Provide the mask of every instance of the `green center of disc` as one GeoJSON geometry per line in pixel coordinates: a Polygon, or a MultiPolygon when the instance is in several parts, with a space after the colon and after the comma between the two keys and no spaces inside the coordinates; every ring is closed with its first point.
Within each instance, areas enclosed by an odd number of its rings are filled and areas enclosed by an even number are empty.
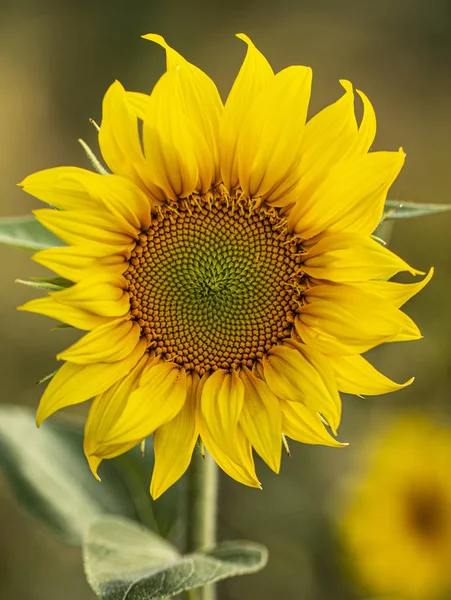
{"type": "Polygon", "coordinates": [[[132,315],[139,323],[151,349],[162,356],[200,374],[219,368],[230,369],[245,365],[249,367],[274,345],[290,336],[295,315],[299,308],[299,292],[300,242],[281,227],[282,222],[275,210],[258,210],[251,212],[245,203],[228,202],[219,198],[212,203],[184,201],[174,209],[164,208],[154,217],[148,230],[140,235],[125,276],[128,281],[132,315]]]}

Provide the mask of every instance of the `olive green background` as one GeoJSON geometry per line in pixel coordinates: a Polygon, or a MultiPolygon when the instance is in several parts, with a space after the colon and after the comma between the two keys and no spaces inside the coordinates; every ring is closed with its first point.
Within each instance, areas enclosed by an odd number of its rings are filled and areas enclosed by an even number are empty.
{"type": "MultiPolygon", "coordinates": [[[[313,113],[341,95],[340,78],[348,78],[373,101],[378,119],[378,133],[374,149],[396,149],[402,145],[407,154],[407,163],[390,197],[419,202],[451,202],[451,4],[446,0],[312,1],[280,0],[276,2],[225,0],[108,1],[4,0],[0,5],[0,213],[4,215],[24,214],[39,204],[14,186],[28,174],[42,168],[60,165],[90,166],[76,140],[79,136],[96,148],[96,135],[87,118],[101,119],[101,96],[116,77],[129,89],[149,91],[164,67],[164,54],[160,48],[139,38],[148,31],[163,34],[168,42],[215,79],[224,99],[244,56],[245,46],[233,34],[247,32],[277,70],[297,62],[314,68],[313,113]]],[[[393,414],[414,409],[443,418],[449,416],[451,364],[450,278],[451,272],[451,213],[396,223],[390,247],[417,268],[427,270],[433,264],[437,272],[429,286],[407,306],[407,312],[417,321],[425,338],[418,342],[386,346],[372,353],[372,360],[387,374],[402,382],[414,374],[417,380],[409,389],[380,398],[344,398],[344,415],[339,438],[352,444],[341,450],[292,444],[292,459],[284,458],[281,476],[276,476],[259,463],[264,491],[250,490],[222,476],[219,525],[221,538],[250,538],[269,546],[270,564],[259,574],[222,583],[219,587],[221,600],[273,599],[296,600],[357,600],[365,597],[353,584],[333,524],[345,504],[349,479],[366,446],[365,440],[370,431],[392,418],[393,414]]],[[[0,597],[15,600],[87,600],[94,597],[84,578],[79,550],[65,547],[18,507],[4,480],[0,478],[0,597]]],[[[2,292],[0,299],[1,340],[0,353],[1,401],[36,407],[41,391],[34,384],[43,375],[55,369],[55,353],[73,340],[74,334],[63,330],[48,332],[52,322],[44,317],[16,312],[14,307],[32,297],[34,291],[14,284],[14,280],[44,273],[26,253],[2,247],[0,253],[2,292]]]]}

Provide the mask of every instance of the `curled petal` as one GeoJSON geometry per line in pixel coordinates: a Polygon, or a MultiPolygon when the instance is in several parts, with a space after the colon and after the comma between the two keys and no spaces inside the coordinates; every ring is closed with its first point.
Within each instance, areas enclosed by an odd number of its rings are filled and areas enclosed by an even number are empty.
{"type": "Polygon", "coordinates": [[[185,402],[187,391],[187,383],[185,370],[172,363],[157,363],[150,361],[143,371],[138,387],[128,396],[122,409],[104,435],[102,439],[98,439],[96,448],[92,453],[102,458],[108,458],[116,455],[118,447],[126,447],[131,448],[150,435],[160,427],[175,418],[182,408],[185,402]]]}
{"type": "Polygon", "coordinates": [[[151,495],[155,499],[162,495],[167,489],[181,477],[189,466],[195,445],[199,434],[196,423],[196,390],[198,383],[198,378],[197,374],[187,376],[187,393],[185,402],[179,413],[171,420],[157,429],[154,434],[154,443],[155,463],[150,490],[151,495]]]}
{"type": "Polygon", "coordinates": [[[299,402],[291,402],[280,399],[280,406],[283,418],[283,424],[282,426],[284,434],[293,439],[302,443],[311,444],[318,444],[336,447],[342,447],[348,445],[339,442],[332,437],[326,429],[322,420],[318,414],[309,410],[306,406],[299,402]]]}
{"type": "Polygon", "coordinates": [[[271,198],[271,192],[282,181],[286,180],[296,168],[299,162],[301,144],[310,96],[312,73],[309,67],[294,66],[287,68],[275,75],[263,92],[254,100],[242,126],[237,145],[237,160],[240,186],[246,194],[253,197],[271,198]]]}
{"type": "Polygon", "coordinates": [[[382,281],[378,280],[359,283],[359,289],[375,295],[390,303],[397,308],[401,307],[409,300],[423,289],[430,281],[434,273],[434,268],[431,268],[423,280],[417,283],[405,284],[402,283],[382,281]]]}
{"type": "Polygon", "coordinates": [[[215,83],[200,69],[186,60],[181,55],[168,45],[161,35],[149,34],[142,37],[162,46],[166,51],[168,71],[177,71],[177,87],[176,94],[182,104],[183,111],[201,135],[208,148],[208,154],[211,158],[214,171],[213,183],[219,183],[220,179],[219,164],[219,126],[223,110],[223,105],[215,83]]]}
{"type": "Polygon", "coordinates": [[[65,305],[60,303],[52,296],[37,298],[32,300],[18,307],[17,309],[44,315],[55,319],[61,322],[82,330],[90,331],[95,328],[104,324],[108,323],[111,319],[107,317],[98,315],[79,307],[65,305]]]}
{"type": "Polygon", "coordinates": [[[125,281],[123,277],[113,273],[109,275],[106,270],[100,275],[96,274],[90,277],[86,277],[81,281],[73,286],[57,292],[51,292],[49,295],[62,305],[81,309],[87,312],[106,317],[121,317],[127,314],[130,309],[130,302],[128,292],[125,291],[125,281]]]}
{"type": "Polygon", "coordinates": [[[384,342],[419,339],[421,335],[415,323],[405,314],[388,302],[384,302],[381,298],[363,291],[358,285],[324,285],[316,286],[303,293],[306,300],[299,315],[295,320],[295,327],[298,334],[305,343],[326,355],[349,355],[360,354],[384,342]]]}
{"type": "Polygon", "coordinates": [[[236,371],[227,371],[219,369],[207,378],[203,386],[200,401],[200,411],[202,415],[202,421],[204,425],[201,431],[202,438],[208,437],[214,439],[216,444],[235,461],[241,460],[241,448],[237,442],[237,429],[244,401],[244,386],[236,371]],[[204,430],[208,428],[208,435],[204,430]]]}
{"type": "Polygon", "coordinates": [[[225,186],[231,190],[239,185],[238,163],[236,153],[241,130],[253,101],[267,86],[274,77],[273,71],[267,60],[246,35],[238,33],[237,37],[245,42],[248,46],[246,56],[236,79],[233,85],[226,102],[220,129],[220,149],[222,178],[225,186]]]}
{"type": "Polygon", "coordinates": [[[278,399],[265,382],[257,378],[247,369],[243,368],[239,375],[244,385],[245,393],[245,399],[240,418],[240,423],[245,435],[256,451],[273,471],[278,473],[280,469],[282,438],[282,418],[278,399]]]}
{"type": "MultiPolygon", "coordinates": [[[[97,473],[97,469],[103,458],[95,454],[101,442],[109,436],[109,432],[123,411],[130,395],[138,386],[143,370],[149,362],[148,354],[144,354],[132,369],[122,378],[106,390],[94,398],[90,408],[85,426],[84,445],[84,451],[91,469],[95,477],[100,481],[100,478],[97,473]]],[[[119,455],[129,450],[133,445],[119,445],[116,448],[116,455],[119,455]]]]}
{"type": "Polygon", "coordinates": [[[56,375],[52,378],[41,399],[36,417],[38,426],[56,411],[62,408],[83,402],[103,392],[128,374],[142,357],[146,349],[145,340],[142,340],[128,357],[117,362],[97,363],[86,365],[79,365],[67,362],[58,371],[56,375]]]}
{"type": "MultiPolygon", "coordinates": [[[[252,452],[252,446],[244,434],[241,426],[237,423],[232,439],[228,441],[226,448],[221,446],[210,432],[210,428],[211,422],[207,424],[204,418],[201,407],[203,394],[203,389],[210,376],[207,375],[202,378],[198,387],[197,392],[198,401],[197,402],[197,421],[201,438],[209,452],[217,463],[230,477],[247,486],[260,488],[261,486],[255,473],[255,467],[252,452]],[[233,459],[229,454],[232,447],[233,459]]],[[[213,425],[219,428],[219,423],[213,422],[213,425]]]]}
{"type": "Polygon", "coordinates": [[[138,343],[140,338],[140,327],[136,322],[128,320],[123,320],[119,319],[107,323],[96,328],[67,349],[57,355],[57,359],[67,361],[78,364],[88,364],[96,362],[112,362],[124,359],[134,350],[138,343]]]}
{"type": "Polygon", "coordinates": [[[341,402],[336,385],[334,374],[325,357],[313,349],[302,344],[290,347],[283,345],[273,347],[263,359],[264,377],[270,388],[278,397],[291,402],[301,402],[312,411],[321,413],[335,432],[340,422],[341,414],[341,402]]]}
{"type": "Polygon", "coordinates": [[[353,355],[351,356],[332,356],[327,358],[335,372],[337,381],[338,388],[345,393],[360,395],[379,395],[399,390],[411,384],[415,378],[410,379],[403,384],[398,384],[386,377],[371,365],[366,359],[359,355],[353,355]]]}
{"type": "Polygon", "coordinates": [[[102,120],[99,135],[99,143],[104,159],[113,172],[130,180],[148,193],[156,204],[165,200],[162,191],[151,177],[146,167],[139,137],[137,114],[133,111],[133,107],[128,101],[127,94],[120,82],[115,81],[106,92],[103,102],[103,109],[102,120]]]}
{"type": "Polygon", "coordinates": [[[316,279],[323,279],[338,282],[359,282],[383,277],[388,278],[402,271],[409,271],[412,275],[423,274],[408,265],[405,261],[379,243],[367,236],[351,233],[339,233],[321,237],[318,242],[307,248],[303,259],[302,270],[310,276],[316,279]]]}
{"type": "Polygon", "coordinates": [[[332,233],[349,232],[370,235],[376,228],[382,217],[387,192],[404,164],[405,154],[402,150],[398,152],[377,152],[361,155],[338,162],[329,172],[327,176],[316,188],[310,197],[299,197],[288,218],[288,226],[303,237],[309,239],[325,231],[332,233]]]}

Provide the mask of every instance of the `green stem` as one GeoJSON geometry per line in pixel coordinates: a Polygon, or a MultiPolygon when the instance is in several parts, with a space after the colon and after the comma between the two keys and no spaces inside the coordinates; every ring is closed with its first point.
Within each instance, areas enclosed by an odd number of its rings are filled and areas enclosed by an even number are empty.
{"type": "MultiPolygon", "coordinates": [[[[186,537],[187,552],[194,552],[213,547],[216,541],[217,484],[218,480],[217,466],[210,456],[203,457],[197,448],[193,455],[192,461],[188,471],[188,507],[186,537]]],[[[215,589],[213,584],[204,587],[191,590],[187,593],[189,600],[215,600],[215,589]]]]}

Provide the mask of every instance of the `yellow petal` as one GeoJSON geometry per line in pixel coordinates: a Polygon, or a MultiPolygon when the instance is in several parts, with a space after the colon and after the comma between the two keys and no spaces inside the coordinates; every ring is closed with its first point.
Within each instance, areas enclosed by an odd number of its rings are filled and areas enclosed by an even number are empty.
{"type": "Polygon", "coordinates": [[[415,378],[410,379],[403,384],[398,384],[386,377],[372,366],[366,359],[359,355],[352,356],[332,356],[327,358],[336,374],[338,388],[344,393],[360,395],[379,395],[399,390],[411,384],[415,378]]]}
{"type": "Polygon", "coordinates": [[[147,112],[149,107],[150,95],[138,92],[125,91],[127,102],[131,108],[140,120],[143,121],[147,112]]]}
{"type": "Polygon", "coordinates": [[[103,458],[107,458],[115,455],[119,448],[124,447],[130,448],[149,436],[160,427],[174,418],[182,408],[185,402],[187,390],[187,382],[185,370],[172,363],[165,362],[156,364],[152,361],[144,370],[138,387],[128,396],[127,401],[121,412],[105,433],[103,438],[98,440],[98,446],[92,453],[103,458]]]}
{"type": "Polygon", "coordinates": [[[341,159],[349,144],[355,139],[358,130],[354,110],[354,96],[352,84],[346,80],[339,81],[346,91],[339,100],[319,112],[307,122],[302,143],[302,156],[301,163],[304,173],[312,169],[324,171],[341,159]]]}
{"type": "Polygon", "coordinates": [[[404,284],[395,282],[379,281],[371,281],[359,283],[359,288],[367,292],[380,297],[389,302],[398,309],[402,306],[426,286],[432,278],[434,272],[434,268],[431,268],[426,276],[421,282],[409,284],[404,284]]]}
{"type": "Polygon", "coordinates": [[[70,363],[65,363],[51,380],[41,399],[36,417],[38,426],[53,413],[62,408],[83,402],[103,392],[129,373],[143,355],[146,349],[146,343],[143,339],[126,359],[112,363],[101,363],[86,365],[78,365],[70,363]]]}
{"type": "Polygon", "coordinates": [[[233,461],[225,450],[215,443],[214,439],[208,434],[208,430],[203,425],[203,417],[199,414],[198,419],[199,428],[204,430],[205,436],[200,436],[208,451],[221,469],[232,478],[244,485],[255,488],[262,488],[255,473],[255,467],[253,458],[251,445],[245,436],[240,426],[237,429],[237,443],[240,449],[241,460],[238,462],[233,461]]]}
{"type": "Polygon", "coordinates": [[[309,239],[325,231],[332,233],[345,232],[361,233],[368,236],[375,230],[381,219],[387,192],[403,166],[405,155],[401,150],[397,152],[376,152],[341,161],[329,171],[328,175],[318,186],[310,197],[300,197],[288,216],[288,226],[303,237],[309,239]]]}
{"type": "Polygon", "coordinates": [[[230,190],[235,188],[239,184],[238,169],[236,154],[239,135],[253,101],[274,77],[273,71],[266,59],[257,49],[248,37],[242,33],[236,36],[248,45],[246,56],[236,79],[233,85],[226,102],[220,129],[220,142],[221,172],[224,185],[230,190]]]}
{"type": "Polygon", "coordinates": [[[203,392],[203,387],[210,376],[209,372],[202,377],[197,388],[197,424],[202,441],[205,445],[211,455],[220,467],[231,477],[247,486],[260,488],[261,486],[255,474],[255,467],[252,452],[252,447],[244,434],[240,425],[237,425],[235,443],[239,458],[238,462],[233,461],[228,453],[227,449],[222,448],[211,434],[204,420],[201,409],[201,400],[203,392]]]}
{"type": "Polygon", "coordinates": [[[174,200],[186,197],[195,191],[201,191],[208,179],[210,186],[213,176],[213,164],[206,142],[185,114],[177,93],[179,75],[177,71],[167,71],[156,84],[152,92],[147,113],[144,118],[143,131],[143,141],[147,168],[152,177],[163,191],[168,199],[174,200]]]}
{"type": "Polygon", "coordinates": [[[415,323],[406,315],[392,305],[378,297],[363,291],[358,285],[325,285],[316,285],[304,293],[307,301],[295,323],[296,331],[303,341],[326,355],[345,355],[360,354],[381,343],[404,339],[419,339],[421,335],[415,323]]]}
{"type": "Polygon", "coordinates": [[[133,235],[137,229],[147,229],[150,223],[150,212],[152,205],[149,197],[138,187],[129,180],[116,175],[105,176],[75,167],[58,167],[35,173],[29,176],[20,184],[26,192],[52,205],[64,210],[99,213],[105,212],[113,215],[123,224],[120,229],[133,235]]]}
{"type": "Polygon", "coordinates": [[[101,202],[112,215],[122,223],[122,232],[127,232],[133,235],[136,230],[146,230],[150,224],[150,215],[153,204],[150,197],[143,192],[140,188],[131,181],[117,175],[111,175],[107,176],[97,175],[95,179],[91,179],[86,186],[91,197],[101,202]]]}
{"type": "Polygon", "coordinates": [[[176,93],[181,103],[184,112],[201,134],[208,147],[208,153],[212,160],[214,172],[213,183],[219,183],[220,179],[218,137],[219,139],[219,125],[223,110],[222,102],[215,84],[202,70],[190,63],[166,43],[161,35],[149,34],[142,37],[161,45],[166,51],[168,71],[177,71],[177,87],[176,93]]]}
{"type": "Polygon", "coordinates": [[[78,364],[89,364],[95,362],[112,362],[124,359],[136,348],[140,337],[140,328],[137,322],[126,320],[126,321],[119,319],[107,323],[96,328],[67,349],[57,355],[57,360],[63,360],[78,364]]]}
{"type": "Polygon", "coordinates": [[[187,394],[183,407],[174,419],[158,428],[154,434],[154,444],[155,462],[150,489],[151,496],[156,499],[160,496],[174,483],[181,477],[189,466],[198,435],[196,424],[196,388],[198,381],[198,374],[188,375],[187,394]]]}
{"type": "Polygon", "coordinates": [[[97,242],[110,245],[117,245],[121,247],[126,247],[133,243],[133,240],[139,233],[137,229],[128,228],[128,230],[124,232],[123,222],[112,215],[110,215],[103,211],[94,212],[72,211],[61,211],[50,209],[40,209],[32,211],[38,221],[64,241],[71,245],[82,245],[86,242],[97,242]]]}
{"type": "Polygon", "coordinates": [[[284,433],[292,439],[302,443],[311,444],[318,444],[336,447],[342,447],[347,445],[339,442],[332,437],[326,429],[320,417],[317,413],[313,412],[300,402],[290,402],[280,399],[280,406],[283,417],[283,423],[282,428],[284,433]]]}
{"type": "Polygon", "coordinates": [[[128,313],[130,309],[130,302],[128,292],[125,291],[126,284],[125,279],[120,275],[112,274],[104,273],[85,278],[71,287],[57,292],[51,292],[50,296],[54,298],[58,303],[72,307],[79,308],[85,311],[107,317],[121,317],[128,313]]]}
{"type": "Polygon", "coordinates": [[[130,180],[143,189],[157,202],[165,200],[162,192],[151,178],[146,168],[139,137],[137,116],[128,102],[126,93],[123,86],[116,80],[106,92],[103,102],[102,119],[99,135],[99,143],[103,157],[110,168],[113,172],[130,180]]]}
{"type": "Polygon", "coordinates": [[[363,104],[363,116],[359,127],[358,134],[353,144],[351,144],[348,151],[348,155],[353,155],[363,154],[369,151],[376,135],[376,117],[374,109],[368,97],[361,91],[357,90],[363,104]]]}
{"type": "Polygon", "coordinates": [[[406,262],[370,237],[352,233],[339,233],[321,237],[318,242],[307,248],[301,269],[307,274],[317,279],[324,279],[337,282],[363,281],[383,277],[391,277],[400,271],[408,271],[413,275],[422,273],[409,266],[406,262]]]}
{"type": "MultiPolygon", "coordinates": [[[[85,425],[84,444],[84,451],[91,469],[96,478],[101,480],[96,471],[103,458],[93,454],[99,445],[99,440],[103,440],[107,436],[109,431],[121,414],[127,402],[129,396],[137,387],[144,368],[149,362],[148,354],[144,354],[130,372],[101,394],[95,397],[91,405],[85,425]]],[[[132,446],[119,446],[116,456],[129,450],[132,446]]]]}
{"type": "Polygon", "coordinates": [[[237,160],[240,186],[247,195],[271,199],[271,191],[282,181],[286,180],[297,167],[300,159],[300,150],[310,96],[312,72],[308,67],[292,66],[287,68],[276,74],[261,94],[255,99],[242,125],[237,146],[237,160]]]}
{"type": "Polygon", "coordinates": [[[203,439],[212,438],[218,446],[222,448],[235,462],[239,462],[242,458],[240,454],[241,448],[237,442],[237,431],[244,400],[244,386],[236,371],[227,371],[218,369],[206,379],[202,389],[200,404],[200,411],[202,415],[204,427],[199,431],[203,439]],[[209,431],[207,436],[205,427],[209,431]]]}
{"type": "Polygon", "coordinates": [[[128,260],[122,254],[112,254],[110,255],[96,258],[83,273],[80,279],[97,277],[98,278],[103,278],[109,281],[113,280],[116,276],[124,275],[128,268],[129,264],[128,260]]]}
{"type": "Polygon", "coordinates": [[[320,111],[307,122],[304,129],[300,153],[300,163],[296,170],[291,177],[286,179],[272,192],[268,202],[275,206],[283,206],[288,203],[296,201],[299,196],[311,193],[311,186],[318,185],[318,177],[325,177],[325,173],[343,157],[350,145],[356,138],[358,130],[354,112],[354,96],[352,84],[344,79],[340,81],[345,90],[345,94],[336,102],[320,111]]]}
{"type": "Polygon", "coordinates": [[[84,276],[86,270],[93,266],[97,259],[101,257],[112,256],[117,256],[117,262],[122,262],[130,256],[126,246],[122,247],[97,243],[88,243],[81,246],[70,246],[44,249],[34,254],[32,258],[34,261],[46,267],[60,275],[74,282],[80,281],[84,276]]]}
{"type": "Polygon", "coordinates": [[[255,377],[248,369],[244,368],[240,373],[240,378],[244,385],[245,399],[240,418],[240,424],[246,437],[261,457],[274,472],[279,473],[280,468],[282,441],[282,418],[278,399],[265,382],[255,377]]]}
{"type": "Polygon", "coordinates": [[[79,329],[89,331],[110,321],[110,318],[97,315],[78,307],[65,305],[56,301],[54,297],[48,296],[49,297],[37,298],[32,300],[18,307],[17,309],[40,314],[50,317],[79,329]]]}
{"type": "Polygon", "coordinates": [[[30,175],[23,180],[19,185],[23,187],[24,191],[45,202],[60,209],[69,210],[92,211],[101,208],[101,202],[97,199],[90,196],[87,191],[86,184],[95,179],[102,176],[87,170],[76,167],[58,167],[40,171],[30,175]]]}
{"type": "Polygon", "coordinates": [[[263,359],[264,377],[272,391],[279,397],[288,401],[301,402],[312,411],[322,413],[334,432],[338,428],[341,416],[341,402],[336,385],[334,374],[325,357],[313,349],[298,343],[295,348],[284,345],[274,346],[263,359]]]}

